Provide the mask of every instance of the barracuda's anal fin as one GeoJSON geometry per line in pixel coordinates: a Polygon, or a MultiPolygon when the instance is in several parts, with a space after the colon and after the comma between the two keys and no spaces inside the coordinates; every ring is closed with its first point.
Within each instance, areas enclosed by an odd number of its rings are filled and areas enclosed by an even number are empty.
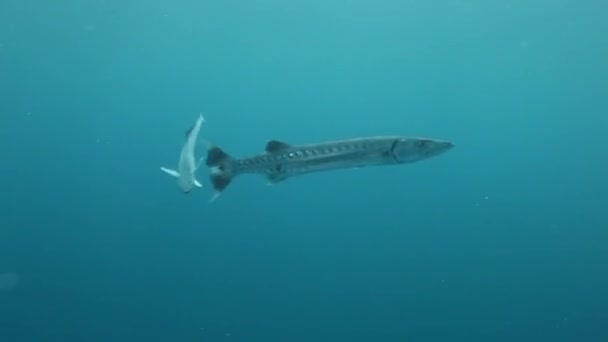
{"type": "Polygon", "coordinates": [[[273,172],[275,173],[268,174],[267,178],[270,184],[275,184],[283,181],[288,178],[288,176],[286,172],[276,171],[278,172],[273,172]]]}

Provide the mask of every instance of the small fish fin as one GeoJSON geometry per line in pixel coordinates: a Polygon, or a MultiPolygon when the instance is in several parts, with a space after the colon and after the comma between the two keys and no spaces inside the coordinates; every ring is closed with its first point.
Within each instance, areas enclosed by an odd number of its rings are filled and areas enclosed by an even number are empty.
{"type": "Polygon", "coordinates": [[[176,178],[180,176],[178,172],[174,170],[162,167],[160,169],[166,173],[176,178]]]}
{"type": "Polygon", "coordinates": [[[195,166],[195,171],[198,170],[201,165],[202,161],[204,160],[204,156],[198,159],[200,160],[197,162],[196,168],[195,166]]]}
{"type": "Polygon", "coordinates": [[[194,185],[197,187],[202,188],[203,186],[198,180],[194,179],[194,185]]]}
{"type": "Polygon", "coordinates": [[[194,128],[194,125],[185,131],[185,135],[186,139],[189,137],[194,128]]]}
{"type": "Polygon", "coordinates": [[[293,146],[289,144],[281,141],[275,140],[269,140],[266,146],[265,151],[270,153],[275,152],[286,150],[291,148],[293,146]]]}

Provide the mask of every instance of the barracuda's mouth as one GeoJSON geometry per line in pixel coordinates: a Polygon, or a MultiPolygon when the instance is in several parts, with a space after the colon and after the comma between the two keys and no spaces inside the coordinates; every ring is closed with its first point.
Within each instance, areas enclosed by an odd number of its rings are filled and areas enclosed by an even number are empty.
{"type": "Polygon", "coordinates": [[[449,150],[455,146],[450,142],[443,142],[427,141],[424,143],[428,144],[430,143],[434,145],[430,148],[424,149],[421,153],[422,157],[430,157],[438,155],[443,153],[449,150]]]}
{"type": "Polygon", "coordinates": [[[443,142],[442,144],[441,142],[439,153],[445,152],[453,148],[454,146],[454,144],[450,142],[443,142]]]}

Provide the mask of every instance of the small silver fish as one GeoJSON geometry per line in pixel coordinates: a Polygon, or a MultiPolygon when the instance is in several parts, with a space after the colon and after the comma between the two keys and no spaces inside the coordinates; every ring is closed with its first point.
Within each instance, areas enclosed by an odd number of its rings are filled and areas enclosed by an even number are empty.
{"type": "Polygon", "coordinates": [[[182,148],[179,158],[177,170],[161,167],[161,170],[172,176],[176,177],[178,185],[184,193],[188,193],[195,187],[202,188],[202,184],[197,180],[195,174],[199,167],[203,158],[199,159],[197,163],[195,159],[195,149],[198,135],[202,125],[205,121],[201,113],[193,126],[186,131],[186,140],[182,148]]]}

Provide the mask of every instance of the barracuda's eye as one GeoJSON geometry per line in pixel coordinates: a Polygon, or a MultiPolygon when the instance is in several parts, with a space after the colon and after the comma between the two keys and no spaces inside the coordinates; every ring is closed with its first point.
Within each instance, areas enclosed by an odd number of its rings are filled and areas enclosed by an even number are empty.
{"type": "Polygon", "coordinates": [[[419,147],[425,147],[427,145],[427,141],[423,140],[419,140],[421,141],[417,141],[416,144],[419,147]]]}

